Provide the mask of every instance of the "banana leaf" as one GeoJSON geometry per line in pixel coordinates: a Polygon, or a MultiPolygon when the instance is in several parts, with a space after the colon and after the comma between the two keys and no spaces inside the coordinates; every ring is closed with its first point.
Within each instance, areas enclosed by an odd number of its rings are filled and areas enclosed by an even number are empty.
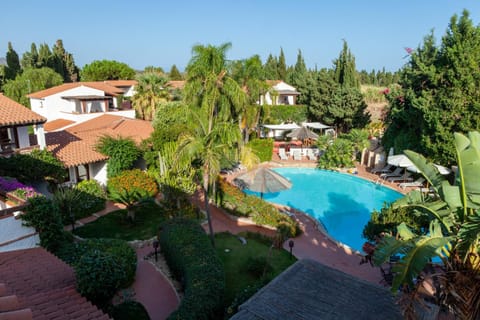
{"type": "Polygon", "coordinates": [[[462,197],[462,202],[464,206],[465,217],[468,212],[467,208],[477,208],[480,204],[480,179],[478,179],[480,172],[480,133],[475,131],[476,132],[470,132],[468,137],[465,136],[459,133],[454,133],[456,152],[457,150],[458,172],[459,186],[461,187],[462,197]]]}
{"type": "Polygon", "coordinates": [[[435,190],[437,193],[446,179],[432,163],[427,162],[427,159],[422,155],[410,150],[405,150],[404,153],[411,161],[425,178],[428,182],[435,190]]]}
{"type": "Polygon", "coordinates": [[[476,247],[480,238],[480,215],[477,211],[474,215],[470,215],[467,219],[467,222],[463,224],[458,233],[458,237],[460,241],[458,241],[457,249],[460,255],[464,260],[468,257],[468,253],[470,252],[472,247],[476,247]]]}

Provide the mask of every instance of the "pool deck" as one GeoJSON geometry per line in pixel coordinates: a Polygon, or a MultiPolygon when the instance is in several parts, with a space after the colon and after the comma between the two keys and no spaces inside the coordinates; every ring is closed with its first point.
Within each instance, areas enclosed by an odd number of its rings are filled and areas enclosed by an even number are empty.
{"type": "MultiPolygon", "coordinates": [[[[310,258],[354,276],[380,285],[384,285],[382,275],[380,269],[372,266],[368,263],[360,264],[362,260],[362,253],[356,252],[345,246],[338,243],[328,236],[322,229],[318,222],[303,212],[296,210],[291,210],[300,224],[303,230],[303,235],[293,239],[294,242],[293,253],[299,259],[306,258],[310,258]]],[[[247,230],[259,232],[271,236],[273,231],[256,226],[250,225],[236,221],[228,217],[222,209],[211,205],[211,213],[214,232],[228,231],[234,234],[247,230]]],[[[272,161],[263,165],[270,167],[316,167],[316,162],[307,160],[288,161],[272,159],[272,161]]],[[[357,176],[374,182],[378,180],[378,176],[367,171],[364,166],[356,165],[357,176]]],[[[397,184],[383,181],[382,185],[403,193],[409,191],[399,188],[397,184]]],[[[203,208],[202,196],[198,194],[195,196],[197,205],[203,208]]],[[[240,172],[224,176],[228,181],[232,181],[240,172]]],[[[288,240],[284,244],[285,249],[289,251],[288,240]]],[[[208,233],[208,225],[204,223],[204,228],[208,233]]]]}

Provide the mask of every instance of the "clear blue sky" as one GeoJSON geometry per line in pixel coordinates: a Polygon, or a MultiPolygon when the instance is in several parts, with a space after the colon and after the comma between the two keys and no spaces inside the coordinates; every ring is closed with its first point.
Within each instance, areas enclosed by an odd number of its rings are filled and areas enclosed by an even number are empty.
{"type": "Polygon", "coordinates": [[[20,56],[29,49],[32,42],[53,45],[57,39],[62,39],[66,50],[73,54],[76,64],[81,67],[95,60],[107,59],[120,61],[140,70],[149,65],[159,66],[168,71],[174,63],[182,71],[191,57],[191,49],[194,44],[209,44],[218,45],[225,42],[232,42],[232,48],[228,53],[228,59],[244,59],[258,53],[264,62],[270,53],[278,56],[282,46],[288,65],[295,64],[298,49],[302,50],[307,67],[330,68],[342,47],[342,39],[346,40],[356,60],[357,69],[378,70],[384,67],[390,71],[395,71],[405,64],[405,47],[416,48],[433,28],[438,41],[444,35],[453,14],[461,15],[463,9],[467,9],[475,25],[480,24],[480,0],[405,0],[401,1],[353,0],[182,0],[167,1],[83,0],[79,1],[51,0],[18,0],[1,3],[2,16],[0,20],[0,56],[4,56],[9,40],[20,56]]]}

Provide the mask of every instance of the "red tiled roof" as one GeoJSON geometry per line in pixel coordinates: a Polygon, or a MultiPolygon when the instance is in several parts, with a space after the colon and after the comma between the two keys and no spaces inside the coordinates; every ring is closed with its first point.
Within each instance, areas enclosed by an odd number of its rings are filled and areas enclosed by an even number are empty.
{"type": "Polygon", "coordinates": [[[183,89],[186,81],[182,80],[171,80],[166,83],[167,87],[169,87],[175,89],[183,89]]]}
{"type": "Polygon", "coordinates": [[[138,81],[136,80],[108,80],[103,82],[107,83],[106,84],[117,87],[134,86],[138,84],[138,81]]]}
{"type": "Polygon", "coordinates": [[[154,130],[150,122],[142,120],[126,118],[119,116],[105,114],[88,121],[70,127],[65,130],[56,132],[50,132],[45,135],[46,139],[47,149],[53,153],[66,167],[70,167],[107,160],[108,157],[96,151],[95,146],[98,140],[101,136],[108,135],[114,137],[120,136],[125,138],[130,137],[138,144],[149,137],[154,130]]]}
{"type": "MultiPolygon", "coordinates": [[[[75,277],[73,269],[43,248],[27,249],[0,253],[0,282],[5,284],[7,294],[16,296],[21,307],[30,309],[34,319],[93,319],[111,319],[78,293],[75,288],[75,277]]],[[[3,314],[0,310],[0,320],[3,314]]]]}
{"type": "Polygon", "coordinates": [[[116,87],[108,84],[104,82],[75,82],[73,83],[65,83],[61,85],[53,87],[43,90],[32,93],[28,95],[29,98],[33,98],[40,99],[62,92],[71,89],[79,87],[84,86],[103,91],[107,94],[115,96],[124,92],[116,87]]]}
{"type": "Polygon", "coordinates": [[[49,121],[44,124],[44,130],[47,132],[51,131],[55,131],[68,125],[75,123],[75,122],[70,120],[64,119],[54,119],[56,120],[49,121]]]}
{"type": "Polygon", "coordinates": [[[7,97],[0,93],[0,126],[19,125],[27,125],[32,124],[43,123],[47,121],[47,119],[36,113],[32,111],[26,107],[7,97]]]}

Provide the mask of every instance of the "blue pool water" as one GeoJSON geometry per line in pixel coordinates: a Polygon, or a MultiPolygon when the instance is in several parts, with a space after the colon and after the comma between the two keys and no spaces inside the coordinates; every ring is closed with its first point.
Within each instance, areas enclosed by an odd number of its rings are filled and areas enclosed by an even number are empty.
{"type": "Polygon", "coordinates": [[[402,194],[389,188],[381,186],[353,175],[310,168],[277,168],[273,170],[292,181],[292,188],[281,192],[264,194],[264,200],[289,206],[302,211],[322,222],[331,236],[338,241],[360,252],[365,239],[361,237],[363,229],[369,220],[371,212],[375,209],[380,210],[385,202],[389,203],[401,197],[402,194]]]}

